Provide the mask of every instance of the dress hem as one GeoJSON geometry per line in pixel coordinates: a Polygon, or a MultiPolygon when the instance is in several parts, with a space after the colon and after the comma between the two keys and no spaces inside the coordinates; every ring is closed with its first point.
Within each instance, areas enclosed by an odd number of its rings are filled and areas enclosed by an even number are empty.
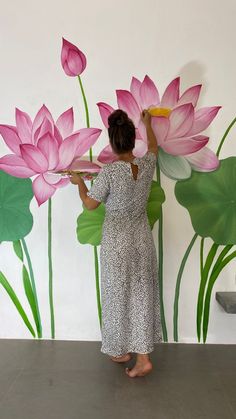
{"type": "MultiPolygon", "coordinates": [[[[122,353],[118,353],[110,352],[108,349],[107,351],[101,347],[100,352],[102,352],[102,353],[110,356],[119,357],[127,354],[128,353],[135,353],[144,354],[148,354],[154,351],[155,347],[153,346],[149,348],[151,349],[142,350],[134,348],[131,348],[122,353]]],[[[157,344],[159,344],[163,342],[164,341],[160,340],[156,342],[154,342],[154,345],[157,344]]]]}

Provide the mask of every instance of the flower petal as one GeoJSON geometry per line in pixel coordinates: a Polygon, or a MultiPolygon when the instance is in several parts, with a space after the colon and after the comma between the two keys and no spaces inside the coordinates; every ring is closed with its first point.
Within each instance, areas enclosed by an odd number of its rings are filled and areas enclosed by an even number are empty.
{"type": "Polygon", "coordinates": [[[140,134],[141,139],[146,143],[147,143],[147,135],[146,128],[143,122],[141,121],[143,120],[140,120],[138,126],[138,131],[140,134]]]}
{"type": "Polygon", "coordinates": [[[7,155],[6,155],[1,158],[0,159],[0,169],[13,176],[23,178],[28,178],[36,174],[33,170],[29,168],[23,158],[19,156],[11,154],[7,155]]]}
{"type": "Polygon", "coordinates": [[[66,74],[67,75],[73,77],[77,76],[72,72],[71,71],[68,64],[67,60],[66,60],[63,66],[64,71],[66,74]]]}
{"type": "Polygon", "coordinates": [[[67,137],[68,136],[72,133],[74,125],[74,116],[73,109],[72,107],[60,115],[56,122],[56,125],[63,138],[67,137]]]}
{"type": "Polygon", "coordinates": [[[95,143],[100,135],[102,131],[101,129],[93,128],[83,128],[75,132],[79,134],[79,142],[76,151],[76,157],[79,157],[85,154],[95,143]]]}
{"type": "Polygon", "coordinates": [[[175,107],[179,99],[179,93],[180,77],[178,77],[173,80],[170,83],[165,90],[161,100],[161,107],[167,108],[171,108],[171,109],[175,107]]]}
{"type": "Polygon", "coordinates": [[[158,157],[158,161],[160,168],[161,171],[168,177],[175,180],[188,179],[191,175],[191,167],[187,160],[184,157],[180,156],[173,156],[164,152],[162,148],[159,148],[158,157]]]}
{"type": "Polygon", "coordinates": [[[101,167],[97,164],[93,162],[86,160],[81,160],[80,158],[76,158],[78,159],[75,159],[69,168],[71,170],[76,170],[88,172],[92,173],[96,173],[100,171],[101,169],[101,167]]]}
{"type": "Polygon", "coordinates": [[[21,143],[21,141],[18,135],[16,127],[8,125],[0,125],[0,134],[3,138],[3,139],[6,144],[10,149],[10,150],[14,152],[15,154],[20,155],[20,150],[19,146],[21,143]]]}
{"type": "Polygon", "coordinates": [[[45,202],[55,193],[56,189],[54,186],[48,184],[45,180],[42,174],[35,178],[32,185],[34,194],[39,206],[45,202]]]}
{"type": "Polygon", "coordinates": [[[142,157],[146,154],[148,147],[147,148],[147,143],[145,141],[138,139],[136,139],[135,142],[135,146],[133,150],[133,153],[135,157],[142,157]]]}
{"type": "Polygon", "coordinates": [[[191,137],[187,137],[183,138],[183,137],[167,140],[162,144],[162,149],[163,147],[164,151],[172,155],[184,155],[191,154],[196,152],[205,146],[209,140],[209,137],[204,136],[202,135],[198,135],[200,136],[191,137]]]}
{"type": "Polygon", "coordinates": [[[138,139],[143,139],[143,137],[139,130],[137,129],[139,128],[135,128],[135,138],[138,139]]]}
{"type": "Polygon", "coordinates": [[[53,169],[57,166],[59,161],[58,144],[56,140],[51,136],[52,135],[48,133],[41,137],[38,142],[37,147],[43,154],[48,161],[48,170],[52,170],[53,169]]]}
{"type": "Polygon", "coordinates": [[[179,100],[177,106],[182,105],[188,103],[193,103],[191,104],[195,107],[197,104],[197,103],[200,93],[202,85],[200,84],[198,85],[196,85],[189,88],[182,94],[179,100]]]}
{"type": "Polygon", "coordinates": [[[220,163],[215,153],[207,147],[205,147],[200,150],[192,154],[189,154],[185,156],[187,160],[188,160],[192,167],[195,171],[200,171],[205,172],[212,171],[217,169],[220,163]]]}
{"type": "Polygon", "coordinates": [[[217,114],[221,106],[216,106],[212,107],[205,107],[195,111],[195,114],[193,124],[191,129],[189,133],[189,135],[194,135],[199,133],[206,129],[210,124],[217,114]]]}
{"type": "Polygon", "coordinates": [[[42,173],[48,170],[48,161],[46,157],[44,155],[37,147],[32,144],[22,144],[21,146],[20,144],[21,154],[24,160],[28,166],[30,168],[34,171],[38,173],[42,173]]]}
{"type": "Polygon", "coordinates": [[[79,139],[80,133],[74,133],[63,141],[59,148],[59,162],[55,170],[62,170],[68,167],[76,156],[76,150],[79,145],[79,139]]]}
{"type": "Polygon", "coordinates": [[[108,127],[108,118],[110,114],[114,111],[114,108],[107,104],[103,102],[98,102],[97,105],[99,109],[100,115],[104,124],[107,129],[108,127]]]}
{"type": "Polygon", "coordinates": [[[62,187],[63,187],[69,184],[70,183],[70,179],[68,178],[62,178],[61,175],[57,174],[44,173],[43,176],[45,181],[49,184],[55,187],[55,188],[62,187]]]}
{"type": "Polygon", "coordinates": [[[61,63],[63,68],[65,72],[68,76],[77,76],[81,74],[84,70],[86,66],[86,57],[82,51],[77,47],[73,44],[66,40],[67,39],[62,38],[63,43],[61,53],[61,63]]]}
{"type": "Polygon", "coordinates": [[[106,163],[110,163],[117,160],[117,156],[113,151],[109,143],[108,145],[103,148],[99,154],[97,158],[98,161],[105,164],[106,163]]]}
{"type": "Polygon", "coordinates": [[[169,118],[163,117],[152,117],[152,127],[154,132],[157,139],[157,144],[159,144],[161,146],[166,139],[169,130],[170,124],[169,118]]]}
{"type": "Polygon", "coordinates": [[[43,177],[46,182],[54,186],[58,183],[61,178],[62,178],[61,175],[56,173],[57,172],[51,173],[45,172],[44,174],[43,172],[43,177]]]}
{"type": "Polygon", "coordinates": [[[57,127],[56,126],[55,124],[54,127],[54,137],[58,144],[59,147],[63,141],[63,139],[57,127]]]}
{"type": "Polygon", "coordinates": [[[81,54],[78,54],[78,52],[73,50],[69,50],[67,60],[67,64],[70,71],[70,76],[76,76],[80,75],[83,71],[84,69],[83,62],[81,59],[81,54]]]}
{"type": "Polygon", "coordinates": [[[56,185],[55,184],[56,188],[61,188],[67,186],[69,183],[70,185],[70,179],[68,178],[61,178],[61,179],[56,185]]]}
{"type": "Polygon", "coordinates": [[[38,112],[35,117],[33,123],[32,133],[33,137],[32,137],[34,140],[35,133],[41,125],[42,124],[45,117],[51,122],[52,126],[54,125],[53,117],[48,109],[45,105],[43,105],[38,112]]]}
{"type": "Polygon", "coordinates": [[[118,105],[120,109],[124,110],[133,121],[137,128],[140,118],[141,111],[136,101],[130,92],[126,90],[116,90],[117,100],[118,105]]]}
{"type": "Polygon", "coordinates": [[[31,143],[32,141],[32,123],[31,119],[27,113],[21,111],[17,108],[16,107],[15,112],[16,123],[18,134],[23,144],[24,143],[31,143]]]}
{"type": "Polygon", "coordinates": [[[52,135],[53,135],[54,129],[54,127],[51,121],[46,117],[44,117],[44,118],[41,125],[38,128],[34,134],[34,145],[38,146],[37,145],[39,138],[43,137],[44,135],[49,133],[52,135]]]}
{"type": "Polygon", "coordinates": [[[169,118],[170,122],[170,126],[168,134],[168,138],[173,138],[185,136],[189,131],[191,128],[193,124],[194,116],[194,110],[193,105],[191,103],[187,104],[181,105],[175,108],[171,113],[169,118]]]}
{"type": "Polygon", "coordinates": [[[146,109],[153,105],[153,106],[158,105],[159,105],[160,101],[160,99],[158,91],[153,81],[146,75],[144,78],[143,82],[141,83],[140,90],[141,107],[142,109],[146,109]]]}
{"type": "Polygon", "coordinates": [[[137,79],[138,78],[132,77],[130,88],[130,91],[133,96],[138,104],[142,103],[141,102],[140,93],[140,89],[142,82],[137,79]]]}

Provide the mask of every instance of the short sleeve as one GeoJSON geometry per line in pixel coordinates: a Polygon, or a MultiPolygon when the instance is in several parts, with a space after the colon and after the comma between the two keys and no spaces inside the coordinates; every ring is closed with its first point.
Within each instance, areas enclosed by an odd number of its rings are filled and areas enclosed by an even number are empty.
{"type": "Polygon", "coordinates": [[[152,171],[154,170],[156,166],[157,156],[154,152],[148,150],[145,155],[141,158],[142,163],[144,167],[145,168],[150,171],[150,170],[152,171]]]}
{"type": "Polygon", "coordinates": [[[104,166],[98,174],[97,176],[94,180],[92,185],[90,189],[87,193],[87,197],[88,196],[100,202],[106,202],[107,198],[108,197],[110,188],[109,187],[109,178],[104,166]]]}
{"type": "Polygon", "coordinates": [[[148,150],[144,156],[142,158],[143,161],[151,162],[152,164],[152,162],[156,163],[157,157],[155,153],[151,151],[148,150]]]}
{"type": "Polygon", "coordinates": [[[141,161],[144,173],[148,184],[149,184],[149,180],[151,182],[153,178],[155,171],[157,159],[157,157],[156,153],[153,152],[148,150],[145,155],[141,158],[141,161]]]}

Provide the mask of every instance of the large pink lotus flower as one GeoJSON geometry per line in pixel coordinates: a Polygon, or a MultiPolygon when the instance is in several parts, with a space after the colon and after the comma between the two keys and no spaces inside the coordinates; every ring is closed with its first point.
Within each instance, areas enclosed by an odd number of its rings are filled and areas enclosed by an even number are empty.
{"type": "MultiPolygon", "coordinates": [[[[133,152],[136,157],[143,156],[147,150],[147,145],[146,130],[140,116],[143,109],[149,109],[152,114],[152,126],[157,138],[159,148],[158,159],[161,170],[169,177],[175,179],[184,179],[190,177],[192,169],[199,171],[208,171],[215,170],[219,165],[219,161],[216,155],[206,145],[210,138],[201,134],[210,124],[217,114],[221,106],[206,107],[195,110],[201,89],[201,84],[193,86],[188,89],[180,96],[179,91],[180,81],[180,77],[175,78],[166,88],[161,98],[157,89],[153,81],[146,75],[142,82],[133,76],[130,87],[130,91],[126,90],[116,90],[118,107],[127,112],[128,116],[133,120],[136,128],[136,143],[133,152]]],[[[98,157],[98,161],[105,163],[114,161],[118,158],[113,152],[109,143],[101,152],[98,157]]],[[[108,127],[108,117],[114,108],[103,102],[99,102],[98,105],[101,117],[105,126],[108,127]]]]}
{"type": "Polygon", "coordinates": [[[63,45],[62,43],[61,58],[61,63],[63,68],[65,72],[68,76],[75,77],[79,75],[83,72],[86,67],[86,57],[82,51],[77,47],[68,41],[63,38],[62,37],[63,45]]]}
{"type": "MultiPolygon", "coordinates": [[[[6,144],[13,153],[4,156],[0,158],[0,169],[11,175],[22,178],[27,178],[36,176],[33,181],[33,190],[39,206],[46,201],[54,194],[57,189],[66,185],[70,182],[68,178],[63,178],[58,174],[51,173],[58,171],[67,169],[77,159],[77,168],[79,168],[79,160],[97,140],[102,130],[95,128],[84,128],[73,132],[74,121],[73,108],[69,109],[60,115],[55,123],[53,117],[45,105],[43,105],[32,122],[30,116],[26,113],[16,109],[16,126],[6,125],[0,125],[0,132],[6,144]]],[[[90,162],[81,161],[83,171],[93,171],[94,168],[99,171],[96,165],[90,162]]]]}

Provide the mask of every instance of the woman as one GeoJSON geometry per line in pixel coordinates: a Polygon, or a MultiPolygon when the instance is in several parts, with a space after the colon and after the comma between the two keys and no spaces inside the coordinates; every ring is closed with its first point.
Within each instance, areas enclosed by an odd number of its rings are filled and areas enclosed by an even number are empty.
{"type": "Polygon", "coordinates": [[[117,157],[116,162],[105,164],[88,191],[83,179],[79,175],[73,174],[70,179],[73,184],[78,184],[80,197],[87,209],[93,210],[104,201],[106,211],[103,227],[100,251],[101,286],[102,320],[102,343],[101,352],[107,354],[114,362],[126,362],[130,360],[132,352],[137,354],[136,363],[132,369],[125,368],[125,372],[131,377],[143,376],[151,372],[152,364],[149,355],[154,349],[154,343],[162,342],[157,261],[156,250],[146,210],[147,203],[155,168],[158,149],[157,141],[151,126],[151,116],[147,110],[142,111],[141,118],[146,127],[148,146],[148,150],[143,157],[135,157],[132,152],[135,145],[135,127],[132,121],[124,111],[118,109],[111,114],[108,119],[108,131],[110,144],[117,157]]]}

